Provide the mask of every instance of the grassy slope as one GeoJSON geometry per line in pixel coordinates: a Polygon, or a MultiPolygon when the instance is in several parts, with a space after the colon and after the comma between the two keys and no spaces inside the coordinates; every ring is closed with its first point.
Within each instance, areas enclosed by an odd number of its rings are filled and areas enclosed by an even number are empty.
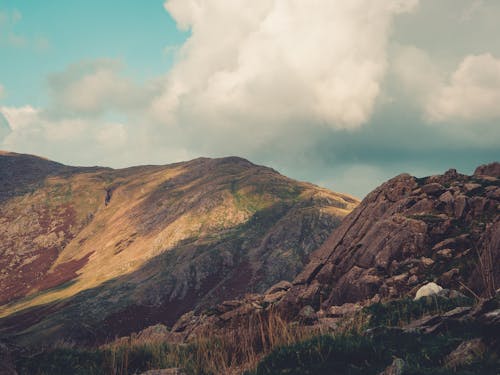
{"type": "MultiPolygon", "coordinates": [[[[89,317],[102,315],[109,308],[116,312],[125,307],[148,298],[180,300],[195,289],[197,294],[188,297],[202,300],[209,291],[197,286],[205,284],[214,271],[222,270],[220,277],[210,281],[213,285],[237,283],[242,274],[250,274],[235,289],[234,294],[241,293],[247,286],[261,290],[277,280],[268,276],[279,268],[275,275],[291,279],[321,238],[311,238],[301,244],[301,229],[287,246],[287,227],[318,224],[326,233],[358,203],[353,198],[289,179],[268,168],[256,166],[242,159],[229,158],[225,159],[199,159],[174,165],[137,167],[121,170],[113,170],[100,168],[82,169],[61,166],[46,168],[44,161],[34,160],[41,164],[39,178],[27,183],[22,173],[9,178],[16,180],[6,191],[17,185],[16,194],[8,197],[0,210],[0,219],[5,225],[2,238],[8,238],[3,253],[11,253],[13,261],[5,267],[0,279],[7,282],[16,274],[26,275],[21,281],[27,285],[16,298],[0,307],[0,317],[11,317],[15,313],[69,300],[78,309],[89,305],[89,317]],[[18,271],[37,264],[50,265],[44,269],[33,269],[36,276],[18,271]],[[275,253],[270,253],[274,246],[266,245],[266,238],[284,243],[275,253]],[[171,286],[167,294],[151,293],[165,283],[171,286]],[[240,264],[246,264],[240,275],[231,273],[240,264]],[[28,246],[40,242],[38,253],[28,246]],[[50,253],[51,259],[43,258],[50,253]]],[[[219,288],[220,297],[232,295],[223,288],[219,288]]],[[[72,319],[65,314],[61,320],[72,319]]],[[[51,329],[57,329],[55,321],[51,329]]]]}

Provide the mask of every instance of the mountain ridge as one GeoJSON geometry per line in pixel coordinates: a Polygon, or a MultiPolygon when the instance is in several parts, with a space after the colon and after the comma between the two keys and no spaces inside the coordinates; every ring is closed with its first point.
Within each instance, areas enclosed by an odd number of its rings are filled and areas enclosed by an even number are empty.
{"type": "MultiPolygon", "coordinates": [[[[234,157],[214,159],[204,158],[163,166],[142,166],[119,169],[95,167],[69,167],[32,156],[10,154],[0,156],[0,169],[6,194],[0,210],[0,220],[4,225],[0,233],[0,249],[3,259],[0,287],[4,293],[0,315],[4,317],[24,311],[26,322],[35,314],[38,324],[57,315],[57,305],[64,301],[78,305],[93,301],[95,308],[93,319],[105,319],[108,313],[113,314],[107,321],[114,325],[114,317],[126,317],[128,309],[140,315],[161,317],[153,311],[155,307],[168,312],[163,320],[172,322],[182,313],[200,303],[208,305],[213,301],[240,296],[247,292],[264,290],[279,278],[291,278],[301,269],[309,254],[358,202],[346,194],[337,194],[311,184],[292,180],[267,167],[258,166],[242,158],[234,157]],[[113,305],[106,301],[111,296],[106,287],[111,287],[121,298],[113,305]],[[51,306],[45,314],[38,308],[29,313],[36,306],[51,306]],[[21,168],[12,172],[13,165],[21,168]]],[[[30,328],[29,324],[21,324],[23,330],[30,328]]],[[[62,310],[69,311],[73,308],[63,306],[62,310]]],[[[153,324],[156,317],[147,321],[153,324]]],[[[61,320],[67,319],[62,312],[61,320]]]]}

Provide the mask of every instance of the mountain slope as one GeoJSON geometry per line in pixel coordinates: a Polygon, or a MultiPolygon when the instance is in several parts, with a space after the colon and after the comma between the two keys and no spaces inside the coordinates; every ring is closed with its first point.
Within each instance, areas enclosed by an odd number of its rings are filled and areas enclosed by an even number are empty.
{"type": "Polygon", "coordinates": [[[357,204],[355,199],[309,184],[291,180],[268,168],[257,166],[241,158],[201,159],[164,166],[149,166],[121,169],[69,167],[32,156],[2,153],[0,157],[0,219],[1,289],[0,333],[5,336],[15,335],[30,340],[66,336],[87,341],[126,333],[156,322],[171,323],[186,311],[250,292],[260,292],[281,279],[291,280],[302,268],[310,254],[357,204]]]}

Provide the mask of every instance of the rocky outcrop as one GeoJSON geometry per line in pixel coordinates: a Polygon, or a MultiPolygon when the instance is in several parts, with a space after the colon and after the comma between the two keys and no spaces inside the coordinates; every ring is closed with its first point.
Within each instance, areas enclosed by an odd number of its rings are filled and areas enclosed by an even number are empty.
{"type": "Polygon", "coordinates": [[[491,177],[500,178],[500,163],[496,162],[485,165],[482,165],[476,168],[475,172],[474,173],[475,176],[487,176],[491,177]]]}
{"type": "Polygon", "coordinates": [[[343,222],[314,254],[303,272],[293,282],[294,286],[287,294],[281,304],[282,310],[293,316],[304,306],[309,305],[317,310],[344,303],[396,298],[412,295],[422,286],[429,282],[435,282],[446,288],[458,289],[465,293],[473,293],[484,296],[493,295],[496,286],[500,285],[500,215],[500,181],[497,175],[499,164],[494,163],[487,166],[479,167],[473,176],[465,176],[451,169],[444,174],[419,179],[406,174],[395,177],[370,193],[363,201],[343,222]]]}

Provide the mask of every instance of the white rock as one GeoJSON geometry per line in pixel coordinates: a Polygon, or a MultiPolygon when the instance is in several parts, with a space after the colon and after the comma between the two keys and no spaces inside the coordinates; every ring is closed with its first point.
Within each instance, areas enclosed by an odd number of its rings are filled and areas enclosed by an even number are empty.
{"type": "Polygon", "coordinates": [[[423,297],[428,296],[435,295],[439,293],[443,288],[437,284],[433,282],[431,282],[419,288],[414,299],[415,300],[417,300],[423,297]]]}

